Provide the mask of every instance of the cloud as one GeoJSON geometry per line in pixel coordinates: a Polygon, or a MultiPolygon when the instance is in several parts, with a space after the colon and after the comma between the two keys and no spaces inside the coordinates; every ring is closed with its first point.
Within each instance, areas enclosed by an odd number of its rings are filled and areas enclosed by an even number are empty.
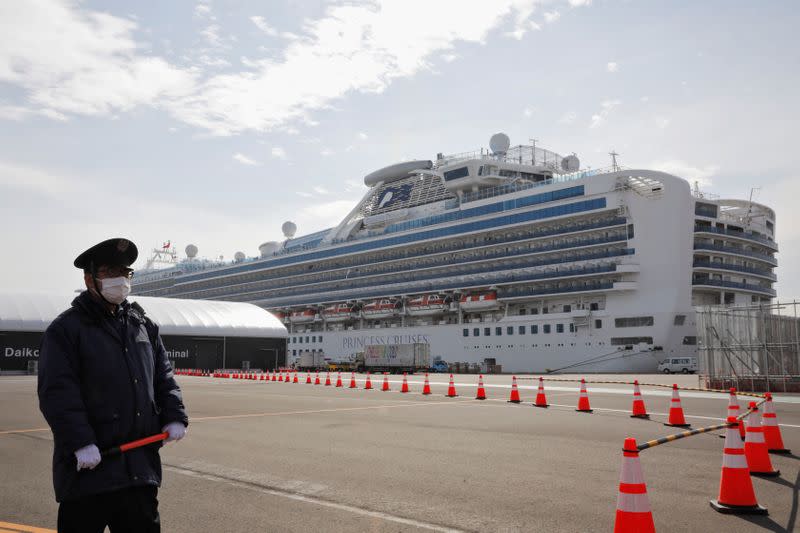
{"type": "Polygon", "coordinates": [[[313,186],[312,189],[316,194],[322,195],[326,195],[330,194],[330,191],[321,186],[313,186]]]}
{"type": "Polygon", "coordinates": [[[594,129],[604,124],[612,110],[622,103],[619,99],[615,99],[613,100],[606,100],[601,103],[601,110],[597,113],[592,115],[591,119],[590,128],[594,129]]]}
{"type": "Polygon", "coordinates": [[[368,139],[368,135],[367,134],[363,132],[359,132],[357,135],[358,138],[363,141],[368,139]]]}
{"type": "Polygon", "coordinates": [[[355,203],[354,200],[349,199],[345,200],[337,200],[310,205],[303,208],[298,211],[297,223],[299,227],[307,228],[304,233],[308,233],[337,225],[341,222],[344,218],[353,208],[355,203]]]}
{"type": "Polygon", "coordinates": [[[569,5],[572,7],[576,7],[589,6],[592,4],[592,0],[568,0],[569,5]]]}
{"type": "Polygon", "coordinates": [[[559,12],[554,10],[554,11],[545,12],[543,15],[546,23],[553,23],[559,20],[561,16],[559,12]]]}
{"type": "Polygon", "coordinates": [[[238,162],[244,165],[253,166],[259,166],[260,163],[248,157],[241,153],[236,153],[231,157],[238,162]]]}
{"type": "Polygon", "coordinates": [[[330,156],[335,154],[335,152],[331,149],[327,147],[326,147],[321,150],[320,155],[325,156],[330,156]]]}
{"type": "Polygon", "coordinates": [[[661,116],[657,116],[659,117],[655,117],[655,121],[656,125],[659,129],[664,129],[670,125],[671,119],[661,116]]]}
{"type": "Polygon", "coordinates": [[[63,114],[46,108],[40,109],[32,109],[21,106],[5,105],[0,105],[0,120],[5,120],[20,121],[32,116],[39,116],[59,121],[66,121],[67,117],[63,114]]]}
{"type": "Polygon", "coordinates": [[[577,118],[577,114],[573,111],[568,111],[561,116],[558,120],[559,124],[569,125],[574,124],[577,118]]]}
{"type": "Polygon", "coordinates": [[[267,23],[263,16],[251,16],[250,19],[256,26],[260,30],[264,33],[269,36],[278,36],[279,32],[274,28],[267,23]]]}
{"type": "Polygon", "coordinates": [[[523,115],[527,118],[529,118],[538,110],[534,107],[530,106],[526,106],[523,111],[523,115]]]}
{"type": "Polygon", "coordinates": [[[618,63],[614,62],[608,62],[606,68],[608,73],[614,73],[618,72],[619,68],[618,63]]]}
{"type": "Polygon", "coordinates": [[[11,189],[22,190],[49,197],[57,197],[71,188],[74,181],[67,177],[52,173],[48,171],[0,160],[0,190],[11,189]]]}
{"type": "Polygon", "coordinates": [[[448,54],[443,54],[439,57],[443,60],[448,63],[452,62],[461,57],[457,54],[451,53],[446,53],[448,54]]]}
{"type": "Polygon", "coordinates": [[[211,10],[210,6],[204,3],[200,3],[195,6],[194,11],[195,16],[200,17],[207,17],[211,16],[211,10]]]}
{"type": "Polygon", "coordinates": [[[286,151],[281,147],[274,147],[271,149],[271,153],[272,157],[279,159],[286,159],[287,157],[286,151]]]}
{"type": "Polygon", "coordinates": [[[712,164],[700,167],[692,165],[682,160],[673,159],[669,160],[654,161],[648,166],[650,168],[678,176],[684,178],[692,184],[697,181],[700,186],[709,187],[712,183],[712,178],[718,171],[720,167],[718,165],[712,164]]]}

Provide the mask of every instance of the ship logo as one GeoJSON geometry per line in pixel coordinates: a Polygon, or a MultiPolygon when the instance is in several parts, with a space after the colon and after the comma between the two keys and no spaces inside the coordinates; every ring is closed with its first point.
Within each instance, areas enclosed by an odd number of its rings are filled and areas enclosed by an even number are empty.
{"type": "Polygon", "coordinates": [[[377,207],[379,209],[390,206],[392,204],[399,201],[406,201],[410,199],[411,191],[413,186],[411,183],[396,187],[392,187],[385,189],[380,197],[377,207]]]}

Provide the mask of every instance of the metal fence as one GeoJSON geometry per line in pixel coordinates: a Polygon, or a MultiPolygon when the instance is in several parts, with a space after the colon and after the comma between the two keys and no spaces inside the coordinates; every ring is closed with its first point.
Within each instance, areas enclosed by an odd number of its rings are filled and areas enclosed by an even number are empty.
{"type": "Polygon", "coordinates": [[[698,351],[701,377],[705,379],[707,387],[716,389],[734,387],[740,390],[765,391],[800,392],[800,321],[798,317],[798,301],[743,306],[705,306],[697,308],[698,351]]]}

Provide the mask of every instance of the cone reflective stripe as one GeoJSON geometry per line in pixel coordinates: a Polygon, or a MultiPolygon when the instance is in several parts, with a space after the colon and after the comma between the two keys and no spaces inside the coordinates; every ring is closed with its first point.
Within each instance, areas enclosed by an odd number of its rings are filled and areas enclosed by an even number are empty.
{"type": "Polygon", "coordinates": [[[576,411],[581,412],[585,412],[590,413],[594,411],[591,409],[586,386],[585,380],[586,379],[582,378],[579,398],[578,405],[576,411]]]}
{"type": "Polygon", "coordinates": [[[543,379],[541,376],[539,379],[539,384],[537,394],[535,401],[534,406],[543,408],[547,408],[549,405],[547,401],[544,389],[544,384],[543,379]]]}
{"type": "MultiPolygon", "coordinates": [[[[737,418],[739,414],[739,409],[740,409],[736,392],[736,388],[730,388],[729,403],[727,409],[727,417],[732,417],[737,418]]],[[[738,431],[743,442],[745,438],[745,423],[744,419],[738,421],[738,431]]],[[[720,435],[719,434],[720,438],[725,438],[725,435],[720,435]]]]}
{"type": "Polygon", "coordinates": [[[476,400],[486,400],[486,394],[483,382],[483,378],[482,375],[479,375],[479,380],[478,387],[476,395],[476,400]]]}
{"type": "Polygon", "coordinates": [[[454,382],[453,374],[450,374],[450,379],[448,389],[446,396],[449,397],[455,397],[457,396],[455,387],[454,382]]]}
{"type": "Polygon", "coordinates": [[[388,380],[388,375],[385,371],[384,374],[384,379],[381,391],[389,391],[390,389],[389,383],[388,380]]]}
{"type": "Polygon", "coordinates": [[[319,372],[316,372],[315,377],[314,385],[320,385],[321,383],[319,375],[319,372]]]}
{"type": "Polygon", "coordinates": [[[351,378],[349,388],[351,388],[352,389],[357,387],[355,377],[355,372],[351,373],[351,378]]]}
{"type": "Polygon", "coordinates": [[[407,374],[405,371],[403,375],[403,380],[401,389],[400,393],[408,393],[409,389],[407,379],[407,374]]]}
{"type": "Polygon", "coordinates": [[[638,418],[649,419],[649,415],[647,414],[644,402],[642,398],[639,385],[638,380],[634,380],[634,386],[632,412],[631,417],[638,418]]]}
{"type": "Polygon", "coordinates": [[[368,371],[367,373],[365,385],[365,390],[373,389],[371,381],[370,374],[368,371]]]}
{"type": "Polygon", "coordinates": [[[632,438],[626,438],[624,446],[614,529],[614,533],[654,533],[655,529],[650,505],[642,472],[636,440],[632,438]]]}
{"type": "Polygon", "coordinates": [[[672,398],[671,401],[668,422],[663,425],[677,427],[688,427],[691,425],[686,423],[678,390],[677,384],[673,384],[672,398]]]}
{"type": "Polygon", "coordinates": [[[341,377],[341,372],[338,372],[337,378],[335,386],[341,388],[343,385],[341,377]]]}
{"type": "Polygon", "coordinates": [[[511,403],[519,403],[521,402],[517,385],[516,377],[512,375],[512,385],[510,395],[508,402],[511,403]]]}
{"type": "Polygon", "coordinates": [[[422,394],[425,395],[430,395],[431,391],[428,377],[428,373],[426,373],[425,376],[424,384],[422,394]]]}
{"type": "Polygon", "coordinates": [[[327,372],[325,381],[324,385],[327,386],[331,386],[332,383],[330,377],[330,372],[327,372]]]}
{"type": "Polygon", "coordinates": [[[750,402],[749,406],[751,411],[750,417],[750,422],[746,428],[745,451],[747,462],[751,475],[765,476],[769,477],[773,476],[777,476],[781,473],[773,469],[771,461],[764,436],[764,429],[761,424],[761,414],[756,406],[756,402],[750,402]]]}
{"type": "Polygon", "coordinates": [[[777,418],[775,413],[771,394],[767,392],[764,407],[764,411],[762,417],[762,426],[764,430],[765,441],[769,452],[774,453],[787,454],[791,453],[790,450],[784,448],[781,431],[777,421],[777,418]]]}
{"type": "Polygon", "coordinates": [[[742,441],[738,433],[738,423],[735,417],[729,415],[727,422],[737,425],[726,428],[723,459],[718,500],[710,500],[711,507],[721,513],[740,514],[767,514],[767,510],[758,505],[754,492],[742,441]]]}

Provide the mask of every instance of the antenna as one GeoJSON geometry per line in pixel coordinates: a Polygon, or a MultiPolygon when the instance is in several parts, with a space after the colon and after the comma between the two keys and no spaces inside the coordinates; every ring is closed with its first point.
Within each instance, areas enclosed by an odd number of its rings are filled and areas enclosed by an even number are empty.
{"type": "Polygon", "coordinates": [[[532,144],[532,165],[536,166],[535,165],[535,154],[536,144],[539,140],[534,138],[529,138],[529,140],[532,144]]]}
{"type": "Polygon", "coordinates": [[[618,166],[616,157],[619,155],[613,148],[612,151],[608,153],[611,156],[612,160],[612,167],[613,171],[617,171],[619,170],[619,166],[618,166]]]}
{"type": "Polygon", "coordinates": [[[704,197],[699,188],[699,181],[695,179],[693,188],[694,194],[694,196],[698,198],[704,198],[704,197]]]}
{"type": "Polygon", "coordinates": [[[747,213],[744,220],[746,225],[749,227],[752,220],[753,200],[754,192],[760,190],[760,187],[751,187],[750,193],[747,213]]]}

